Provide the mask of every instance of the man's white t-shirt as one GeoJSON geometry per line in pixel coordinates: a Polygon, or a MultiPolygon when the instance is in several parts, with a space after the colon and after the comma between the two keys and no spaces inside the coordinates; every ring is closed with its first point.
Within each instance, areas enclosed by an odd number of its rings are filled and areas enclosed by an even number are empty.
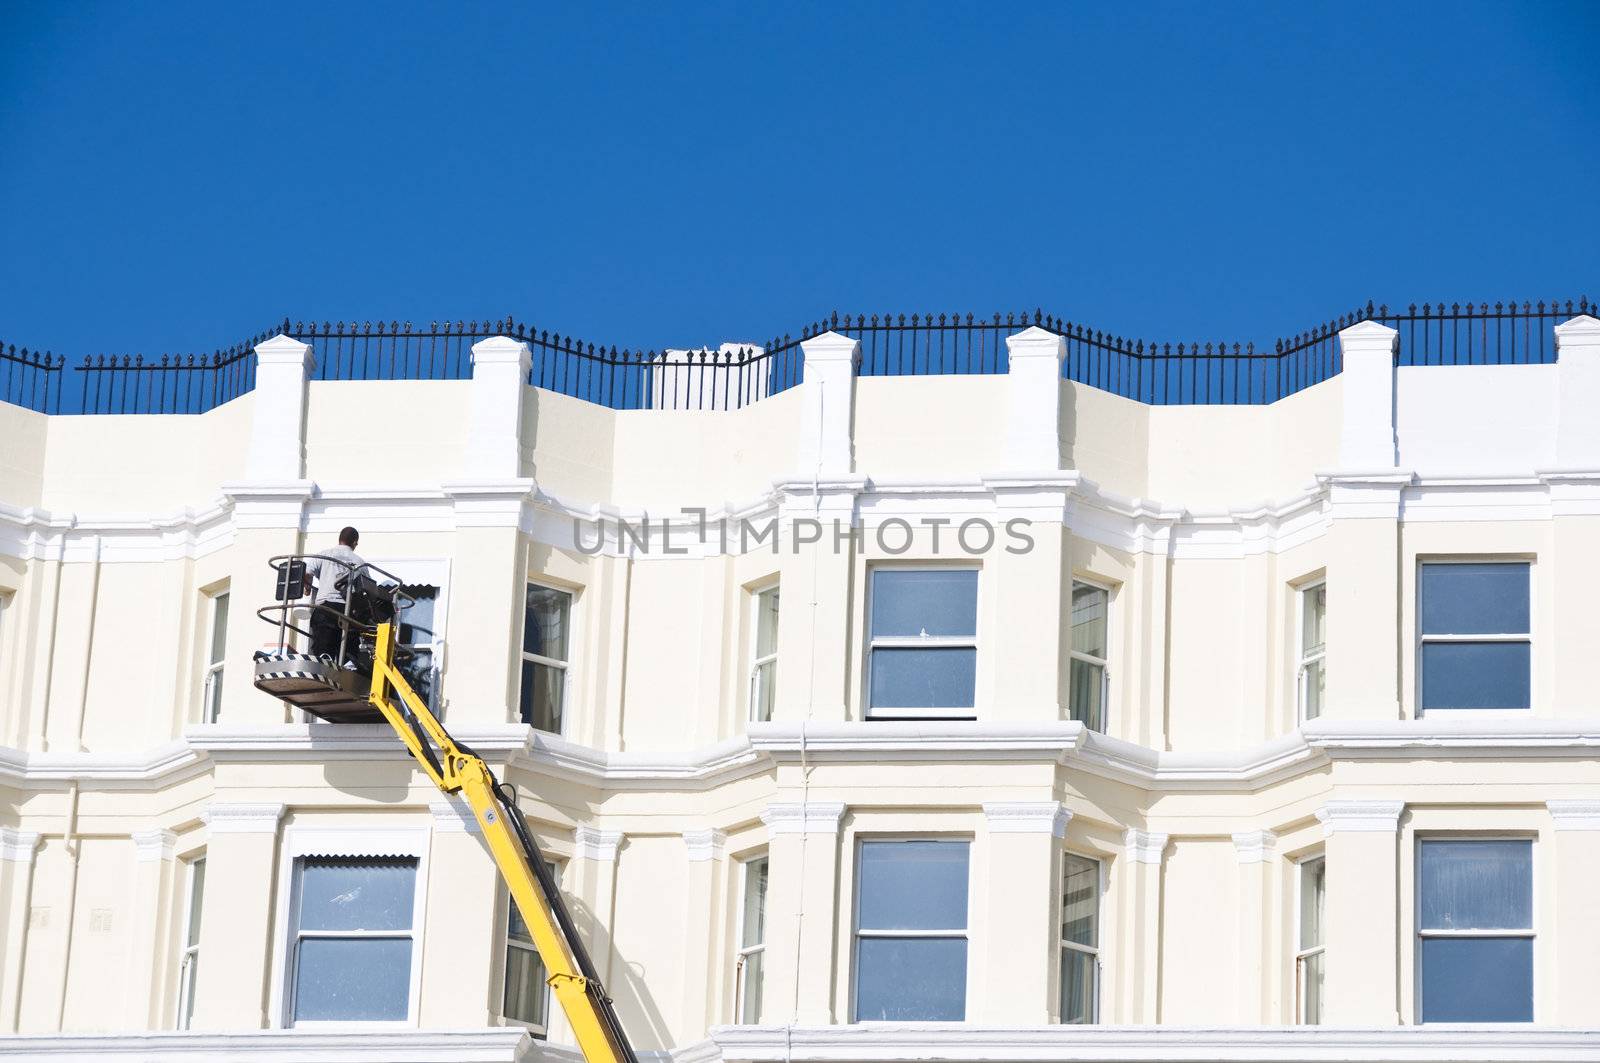
{"type": "Polygon", "coordinates": [[[348,564],[352,568],[347,568],[343,565],[313,557],[306,561],[307,572],[315,581],[314,606],[329,602],[344,602],[344,592],[335,585],[347,576],[354,567],[364,564],[364,560],[349,547],[341,544],[320,552],[324,557],[333,558],[348,564]]]}

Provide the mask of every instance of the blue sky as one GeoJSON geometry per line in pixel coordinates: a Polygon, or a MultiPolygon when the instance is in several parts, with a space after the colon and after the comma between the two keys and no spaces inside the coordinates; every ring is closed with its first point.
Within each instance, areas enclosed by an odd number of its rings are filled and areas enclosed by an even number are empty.
{"type": "Polygon", "coordinates": [[[0,13],[0,338],[68,353],[194,351],[230,344],[286,316],[310,318],[518,318],[600,343],[647,348],[767,338],[828,312],[977,311],[1035,308],[1122,334],[1165,340],[1270,340],[1365,303],[1600,295],[1600,243],[1592,213],[1600,184],[1599,4],[1334,4],[956,5],[952,4],[551,6],[495,5],[7,4],[0,13]]]}

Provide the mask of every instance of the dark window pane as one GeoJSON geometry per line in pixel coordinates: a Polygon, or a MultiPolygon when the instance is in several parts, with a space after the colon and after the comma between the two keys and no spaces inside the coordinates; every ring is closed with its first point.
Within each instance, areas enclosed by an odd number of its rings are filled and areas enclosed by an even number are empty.
{"type": "Polygon", "coordinates": [[[968,647],[925,648],[886,648],[873,650],[871,660],[870,703],[872,707],[893,708],[969,708],[974,706],[976,649],[968,647]]]}
{"type": "Polygon", "coordinates": [[[1422,709],[1524,709],[1530,707],[1530,644],[1525,642],[1476,642],[1472,643],[1424,643],[1422,649],[1422,709]]]}
{"type": "Polygon", "coordinates": [[[1062,936],[1065,941],[1092,947],[1098,946],[1099,866],[1098,862],[1067,853],[1064,858],[1064,881],[1062,905],[1062,936]]]}
{"type": "Polygon", "coordinates": [[[1084,723],[1089,730],[1103,732],[1105,728],[1103,699],[1104,689],[1104,667],[1073,658],[1070,663],[1070,685],[1069,702],[1071,719],[1084,723]]]}
{"type": "Polygon", "coordinates": [[[542,1026],[546,1023],[545,1007],[546,995],[545,969],[537,953],[531,950],[507,946],[506,955],[506,980],[504,996],[503,1013],[507,1018],[542,1026]]]}
{"type": "Polygon", "coordinates": [[[559,734],[562,726],[561,712],[565,670],[527,661],[523,661],[522,667],[519,708],[521,720],[542,731],[559,734]]]}
{"type": "Polygon", "coordinates": [[[553,659],[565,661],[567,657],[568,623],[570,595],[561,591],[529,584],[526,593],[526,603],[523,651],[553,659]]]}
{"type": "Polygon", "coordinates": [[[1528,938],[1427,938],[1422,941],[1422,1021],[1427,1023],[1466,1022],[1531,1022],[1533,1017],[1533,941],[1528,938]]]}
{"type": "Polygon", "coordinates": [[[1421,573],[1421,621],[1423,634],[1472,634],[1525,633],[1529,632],[1529,565],[1525,563],[1434,563],[1423,565],[1421,573]]]}
{"type": "Polygon", "coordinates": [[[1102,658],[1106,657],[1106,618],[1108,593],[1103,589],[1075,582],[1072,589],[1071,608],[1071,633],[1073,650],[1102,658]]]}
{"type": "Polygon", "coordinates": [[[856,1021],[915,1020],[962,1021],[965,1016],[966,968],[967,942],[962,939],[861,938],[858,945],[856,1021]]]}
{"type": "Polygon", "coordinates": [[[412,942],[408,939],[355,939],[313,938],[299,942],[294,991],[294,1020],[404,1020],[408,1014],[412,942]]]}
{"type": "Polygon", "coordinates": [[[968,843],[956,841],[863,842],[860,853],[859,927],[865,929],[964,929],[967,925],[968,843]]]}
{"type": "Polygon", "coordinates": [[[971,636],[976,634],[976,595],[978,572],[970,569],[926,570],[878,569],[872,573],[871,636],[971,636]]]}
{"type": "Polygon", "coordinates": [[[299,927],[304,930],[406,930],[411,928],[417,860],[413,858],[327,857],[306,857],[300,862],[299,927]]]}
{"type": "Polygon", "coordinates": [[[1532,899],[1531,840],[1426,840],[1421,843],[1421,927],[1425,929],[1529,929],[1532,925],[1532,899]]]}
{"type": "Polygon", "coordinates": [[[1061,1022],[1070,1024],[1094,1022],[1096,956],[1070,949],[1062,949],[1061,1000],[1061,1022]]]}

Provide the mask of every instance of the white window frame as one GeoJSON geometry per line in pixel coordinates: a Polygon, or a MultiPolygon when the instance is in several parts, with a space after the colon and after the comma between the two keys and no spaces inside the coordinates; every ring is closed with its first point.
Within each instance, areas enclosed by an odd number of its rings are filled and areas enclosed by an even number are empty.
{"type": "Polygon", "coordinates": [[[197,885],[203,888],[206,855],[203,851],[184,861],[186,886],[181,931],[179,961],[179,982],[174,1027],[179,1030],[191,1029],[193,1017],[191,998],[195,988],[200,947],[198,921],[203,915],[203,891],[200,908],[195,905],[197,885]]]}
{"type": "MultiPolygon", "coordinates": [[[[735,982],[733,1023],[738,1024],[747,1024],[744,1017],[746,985],[744,975],[749,956],[766,953],[766,929],[764,921],[762,940],[754,945],[744,946],[745,916],[748,901],[751,867],[757,863],[767,863],[768,895],[763,900],[763,916],[765,916],[765,901],[770,898],[771,876],[771,865],[768,853],[760,852],[738,862],[740,870],[740,882],[737,925],[735,929],[735,982]]],[[[758,1017],[755,1021],[759,1023],[760,1005],[758,1001],[757,1006],[758,1017]]]]}
{"type": "MultiPolygon", "coordinates": [[[[1062,948],[1091,956],[1093,960],[1094,985],[1092,995],[1091,1017],[1084,1024],[1066,1024],[1064,1015],[1056,1015],[1058,1023],[1069,1025],[1095,1025],[1100,1023],[1103,977],[1103,966],[1101,958],[1103,937],[1103,909],[1106,879],[1106,863],[1101,858],[1070,850],[1062,850],[1066,855],[1091,862],[1095,865],[1095,934],[1096,944],[1092,947],[1068,941],[1061,931],[1061,919],[1057,919],[1058,944],[1062,948]]],[[[1063,859],[1059,886],[1064,898],[1067,864],[1063,859]]],[[[1064,983],[1064,966],[1058,953],[1058,976],[1064,983]]]]}
{"type": "MultiPolygon", "coordinates": [[[[1326,857],[1324,853],[1316,853],[1302,858],[1295,863],[1296,872],[1294,950],[1295,1024],[1309,1025],[1306,1015],[1309,999],[1305,971],[1307,960],[1326,955],[1326,857]],[[1304,929],[1304,898],[1309,869],[1314,865],[1321,865],[1324,894],[1324,919],[1320,931],[1321,940],[1317,945],[1303,947],[1304,929]]],[[[1325,1010],[1327,1000],[1319,999],[1320,1011],[1325,1010]]]]}
{"type": "MultiPolygon", "coordinates": [[[[1111,710],[1110,689],[1111,674],[1109,663],[1112,647],[1112,609],[1114,598],[1114,588],[1109,583],[1093,578],[1074,576],[1071,582],[1073,591],[1080,585],[1102,591],[1105,595],[1105,658],[1099,658],[1072,648],[1071,595],[1069,590],[1066,642],[1069,653],[1069,675],[1068,684],[1069,698],[1072,687],[1070,679],[1070,661],[1081,661],[1101,668],[1101,726],[1098,733],[1109,734],[1111,710]]],[[[1068,718],[1073,719],[1073,705],[1068,704],[1068,718]]]]}
{"type": "Polygon", "coordinates": [[[1537,697],[1536,689],[1538,670],[1532,630],[1537,614],[1534,590],[1537,559],[1529,555],[1509,554],[1495,555],[1463,554],[1444,556],[1417,556],[1414,576],[1413,611],[1415,638],[1414,654],[1415,684],[1415,718],[1464,719],[1525,718],[1532,713],[1537,697]],[[1423,606],[1422,575],[1425,566],[1447,564],[1490,564],[1523,565],[1527,566],[1528,590],[1529,632],[1519,633],[1451,634],[1423,634],[1422,610],[1423,606]],[[1476,642],[1526,642],[1529,646],[1529,706],[1522,708],[1498,709],[1424,708],[1424,687],[1423,646],[1428,643],[1446,643],[1463,644],[1476,642]]]}
{"type": "MultiPolygon", "coordinates": [[[[416,645],[430,652],[437,679],[430,691],[434,703],[429,706],[437,713],[443,706],[441,693],[444,681],[451,568],[451,560],[447,558],[412,556],[408,557],[386,557],[369,559],[369,564],[392,573],[408,585],[424,585],[436,587],[439,591],[434,600],[432,641],[416,645]]],[[[403,611],[398,619],[403,622],[403,611]]]]}
{"type": "Polygon", "coordinates": [[[886,1025],[885,1020],[863,1020],[858,1018],[858,995],[861,982],[859,967],[859,944],[863,938],[938,939],[961,938],[966,944],[966,998],[963,1002],[963,1018],[958,1020],[915,1020],[942,1023],[964,1023],[969,1021],[972,987],[972,944],[971,931],[974,900],[972,856],[973,836],[961,834],[913,833],[907,834],[886,834],[857,834],[854,839],[853,892],[853,907],[851,919],[851,955],[850,1022],[868,1025],[886,1025]],[[862,849],[867,844],[896,842],[945,842],[962,843],[967,846],[967,909],[964,928],[959,929],[869,930],[864,932],[860,925],[862,849]]]}
{"type": "Polygon", "coordinates": [[[560,732],[550,732],[534,727],[539,733],[556,734],[565,737],[570,729],[571,681],[573,660],[575,656],[577,603],[579,596],[576,589],[548,581],[529,578],[525,585],[563,594],[567,597],[567,657],[565,661],[526,651],[522,648],[525,643],[527,618],[526,590],[524,594],[521,611],[523,622],[519,635],[518,700],[519,714],[516,721],[520,723],[521,679],[521,663],[532,663],[560,670],[563,674],[560,709],[560,732]]]}
{"type": "MultiPolygon", "coordinates": [[[[342,828],[296,827],[285,831],[279,865],[277,924],[280,928],[274,960],[272,997],[270,1013],[273,1029],[382,1030],[419,1026],[420,996],[431,832],[426,828],[342,828]],[[407,1017],[399,1020],[293,1020],[293,987],[299,911],[295,887],[295,873],[300,860],[307,857],[348,857],[413,859],[417,861],[411,931],[412,942],[407,1017]]],[[[386,931],[383,936],[396,936],[386,931]]]]}
{"type": "Polygon", "coordinates": [[[206,655],[203,668],[201,722],[208,724],[217,723],[220,716],[222,685],[226,664],[226,647],[227,631],[225,626],[222,633],[223,647],[216,646],[216,625],[217,613],[222,601],[227,599],[229,606],[228,624],[232,622],[230,588],[226,585],[205,595],[208,605],[206,620],[206,655]]]}
{"type": "Polygon", "coordinates": [[[865,628],[867,635],[867,647],[863,694],[864,718],[871,720],[917,719],[976,719],[979,686],[975,659],[973,706],[910,708],[895,707],[877,708],[872,705],[872,670],[876,650],[904,648],[919,649],[972,648],[976,659],[982,631],[982,566],[974,564],[901,563],[873,563],[867,568],[865,628]],[[876,637],[871,634],[874,603],[874,574],[880,571],[971,571],[979,574],[975,589],[975,630],[973,636],[896,636],[876,637]]]}
{"type": "MultiPolygon", "coordinates": [[[[548,1040],[554,1001],[547,980],[544,985],[543,1008],[546,1022],[542,1025],[505,1014],[506,982],[510,975],[509,954],[512,949],[533,953],[543,968],[543,959],[535,945],[513,939],[510,935],[510,921],[515,902],[508,890],[502,885],[499,892],[504,897],[506,906],[502,929],[506,950],[501,959],[501,974],[497,1013],[504,1024],[527,1029],[534,1038],[548,1040]]],[[[545,859],[559,887],[563,877],[564,863],[545,855],[545,859]]],[[[548,967],[544,968],[548,980],[548,967]]]]}
{"type": "Polygon", "coordinates": [[[781,604],[780,581],[772,580],[752,587],[749,592],[750,603],[749,648],[750,659],[749,678],[749,703],[747,709],[747,720],[759,723],[757,713],[761,699],[762,669],[769,665],[774,686],[776,677],[778,652],[775,631],[773,652],[763,655],[758,653],[762,600],[768,594],[779,595],[779,619],[781,623],[781,604]]]}
{"type": "Polygon", "coordinates": [[[1519,1027],[1532,1026],[1541,1022],[1540,991],[1540,952],[1537,929],[1540,919],[1540,901],[1537,869],[1539,858],[1539,836],[1537,832],[1512,830],[1504,833],[1461,832],[1445,830],[1416,832],[1413,844],[1413,899],[1412,924],[1414,933],[1413,970],[1413,1017],[1416,1025],[1449,1026],[1449,1023],[1424,1023],[1424,966],[1422,954],[1423,941],[1428,938],[1526,938],[1531,941],[1530,972],[1531,1015],[1529,1021],[1509,1024],[1519,1027]],[[1423,843],[1430,841],[1478,842],[1483,841],[1529,841],[1530,912],[1528,929],[1504,928],[1489,929],[1467,928],[1429,929],[1422,928],[1423,894],[1422,855],[1423,843]]]}
{"type": "MultiPolygon", "coordinates": [[[[1312,593],[1319,590],[1324,590],[1324,603],[1326,598],[1326,577],[1319,577],[1294,587],[1297,605],[1295,614],[1297,657],[1298,662],[1295,681],[1296,699],[1296,719],[1300,724],[1317,717],[1308,717],[1310,667],[1315,664],[1320,666],[1326,678],[1326,639],[1319,650],[1309,651],[1305,643],[1305,628],[1309,598],[1312,593]]],[[[1324,605],[1324,624],[1326,624],[1326,603],[1324,605]]]]}

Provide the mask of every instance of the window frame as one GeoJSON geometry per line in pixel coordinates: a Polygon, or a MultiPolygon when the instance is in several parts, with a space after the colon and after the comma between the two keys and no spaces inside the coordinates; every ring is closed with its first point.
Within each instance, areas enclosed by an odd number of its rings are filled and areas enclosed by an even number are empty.
{"type": "Polygon", "coordinates": [[[570,727],[571,683],[577,638],[576,619],[579,591],[575,588],[545,579],[530,578],[525,581],[525,587],[534,587],[566,595],[567,659],[563,661],[525,650],[527,619],[526,588],[521,613],[523,622],[519,631],[518,658],[517,722],[526,724],[540,733],[566,737],[570,727]],[[559,710],[560,716],[560,730],[547,732],[530,721],[523,721],[520,716],[521,690],[521,666],[524,662],[558,670],[563,674],[559,710]]]}
{"type": "MultiPolygon", "coordinates": [[[[1302,857],[1295,861],[1295,911],[1293,943],[1294,1021],[1295,1025],[1322,1025],[1322,1018],[1313,1024],[1306,1017],[1306,1006],[1309,1001],[1304,973],[1307,959],[1326,955],[1326,911],[1327,865],[1324,851],[1302,857]],[[1312,865],[1321,865],[1323,890],[1323,923],[1318,944],[1307,947],[1302,945],[1304,934],[1304,895],[1307,873],[1312,865]]],[[[1326,998],[1319,998],[1319,1017],[1326,1005],[1326,998]]]]}
{"type": "Polygon", "coordinates": [[[761,669],[769,665],[772,678],[769,682],[773,685],[772,696],[775,705],[775,685],[778,655],[777,632],[774,630],[774,645],[771,653],[763,655],[758,652],[763,597],[769,594],[779,595],[776,623],[781,623],[781,592],[779,579],[770,579],[751,586],[748,591],[749,599],[749,686],[746,722],[764,722],[757,716],[757,708],[760,703],[761,669]]]}
{"type": "MultiPolygon", "coordinates": [[[[368,559],[368,563],[393,573],[408,585],[434,586],[437,591],[434,600],[430,642],[413,645],[427,650],[432,656],[433,681],[429,690],[429,706],[436,714],[441,712],[444,704],[443,693],[448,637],[448,620],[452,567],[451,558],[434,556],[389,556],[368,559]]],[[[403,611],[397,619],[397,633],[404,620],[403,611]]]]}
{"type": "Polygon", "coordinates": [[[1536,556],[1516,553],[1500,554],[1465,553],[1444,555],[1416,555],[1412,607],[1414,635],[1414,718],[1461,719],[1524,718],[1531,714],[1537,701],[1538,666],[1533,630],[1537,615],[1535,588],[1536,556]],[[1526,633],[1428,634],[1423,633],[1423,571],[1426,566],[1446,564],[1489,564],[1522,565],[1527,566],[1529,629],[1526,633]],[[1524,642],[1529,648],[1528,707],[1477,709],[1453,707],[1425,709],[1425,669],[1423,665],[1423,646],[1429,642],[1452,644],[1524,642]]]}
{"type": "Polygon", "coordinates": [[[184,861],[186,887],[184,891],[183,912],[179,942],[179,976],[174,1029],[184,1031],[191,1029],[193,1018],[193,995],[197,981],[197,970],[200,951],[199,920],[203,915],[203,896],[206,856],[205,849],[184,861]],[[197,892],[201,903],[196,906],[197,892]]]}
{"type": "Polygon", "coordinates": [[[876,561],[868,564],[864,601],[865,611],[863,628],[866,640],[865,664],[863,670],[863,720],[977,720],[980,682],[979,646],[982,635],[982,564],[966,563],[876,561]],[[872,634],[872,622],[875,599],[875,573],[880,571],[970,571],[978,574],[974,589],[974,633],[970,636],[895,636],[877,637],[872,634]],[[905,707],[875,708],[872,704],[872,671],[877,649],[970,649],[975,653],[973,706],[905,707]]]}
{"type": "MultiPolygon", "coordinates": [[[[513,939],[510,933],[511,917],[515,902],[506,886],[501,882],[499,892],[505,903],[503,918],[500,923],[505,947],[501,954],[500,989],[496,1013],[503,1024],[524,1028],[536,1039],[548,1040],[550,1036],[553,998],[548,982],[548,971],[535,945],[513,939]],[[510,975],[509,955],[512,948],[532,953],[545,973],[547,979],[543,984],[543,1009],[545,1021],[542,1025],[506,1014],[506,1001],[507,981],[510,975]]],[[[545,857],[559,888],[566,862],[551,858],[547,853],[545,857]]]]}
{"type": "Polygon", "coordinates": [[[1071,580],[1067,610],[1066,641],[1068,653],[1068,695],[1067,718],[1075,721],[1074,708],[1071,702],[1071,662],[1079,661],[1101,668],[1100,691],[1101,713],[1100,728],[1094,728],[1084,721],[1086,729],[1103,734],[1110,734],[1111,704],[1110,693],[1111,673],[1109,663],[1112,652],[1112,609],[1116,590],[1111,583],[1091,576],[1074,575],[1071,580]],[[1105,656],[1101,658],[1075,650],[1072,644],[1071,595],[1079,585],[1102,591],[1105,595],[1105,656]]]}
{"type": "Polygon", "coordinates": [[[220,720],[222,685],[227,661],[226,654],[227,624],[232,622],[230,586],[225,583],[219,589],[203,594],[208,604],[205,629],[208,633],[206,655],[203,660],[201,696],[201,723],[215,724],[220,720]],[[228,602],[228,611],[221,634],[222,646],[217,645],[217,615],[223,601],[228,602]]]}
{"type": "Polygon", "coordinates": [[[1096,870],[1094,908],[1096,944],[1092,947],[1068,941],[1061,931],[1061,919],[1057,919],[1058,950],[1057,963],[1058,988],[1056,1006],[1060,1009],[1061,991],[1064,986],[1064,959],[1061,950],[1072,950],[1092,957],[1094,982],[1092,997],[1091,1017],[1084,1023],[1067,1023],[1064,1014],[1058,1014],[1055,1019],[1059,1025],[1098,1025],[1101,1021],[1103,982],[1103,921],[1107,879],[1107,865],[1103,858],[1070,849],[1063,849],[1059,887],[1064,899],[1068,863],[1065,857],[1074,857],[1094,864],[1096,870]]]}
{"type": "Polygon", "coordinates": [[[749,956],[759,953],[764,957],[767,949],[766,918],[766,900],[770,898],[771,868],[769,852],[761,851],[737,861],[740,871],[740,882],[735,931],[734,1003],[733,1023],[737,1025],[752,1025],[760,1023],[761,1011],[760,1002],[757,1003],[757,1018],[751,1022],[745,1021],[745,970],[749,956]],[[745,918],[750,886],[750,868],[757,863],[767,863],[768,893],[763,898],[763,938],[757,945],[744,945],[745,918]]]}
{"type": "MultiPolygon", "coordinates": [[[[1413,985],[1413,1022],[1419,1026],[1449,1026],[1455,1023],[1429,1023],[1424,1020],[1424,980],[1423,941],[1429,938],[1525,938],[1530,940],[1530,1017],[1526,1023],[1518,1021],[1503,1025],[1532,1026],[1540,1023],[1540,954],[1538,928],[1541,916],[1538,875],[1540,834],[1535,830],[1509,830],[1501,832],[1443,830],[1416,831],[1412,840],[1413,907],[1411,912],[1413,985]],[[1430,841],[1473,842],[1525,841],[1529,843],[1529,859],[1528,866],[1530,898],[1528,928],[1460,929],[1422,928],[1423,897],[1422,852],[1424,843],[1430,841]]],[[[1497,1023],[1472,1023],[1473,1026],[1502,1025],[1497,1023]]]]}
{"type": "MultiPolygon", "coordinates": [[[[306,826],[285,829],[279,861],[276,925],[282,929],[275,935],[271,1012],[272,1029],[361,1030],[388,1030],[419,1027],[422,965],[426,926],[425,919],[429,870],[430,832],[426,827],[361,829],[306,826]],[[397,858],[417,860],[410,939],[412,943],[406,1018],[387,1020],[295,1020],[293,985],[298,963],[299,898],[296,887],[298,862],[307,857],[397,858]]],[[[393,931],[374,936],[395,937],[393,931]]],[[[333,936],[353,936],[341,931],[333,936]]]]}
{"type": "Polygon", "coordinates": [[[854,860],[852,870],[852,909],[850,925],[850,957],[849,1020],[850,1024],[881,1025],[902,1022],[964,1023],[968,1021],[972,991],[972,927],[975,901],[974,894],[972,857],[974,838],[971,834],[957,833],[888,832],[884,833],[856,833],[853,838],[854,860]],[[863,877],[861,871],[864,845],[885,842],[954,842],[967,846],[967,908],[964,929],[874,930],[863,934],[860,924],[863,877]],[[861,980],[859,965],[859,946],[863,936],[887,939],[947,939],[959,937],[965,944],[963,1017],[953,1020],[866,1020],[859,1018],[858,999],[861,980]]]}
{"type": "Polygon", "coordinates": [[[1297,723],[1302,724],[1321,717],[1324,706],[1320,707],[1316,716],[1307,716],[1307,709],[1309,705],[1308,686],[1311,664],[1321,665],[1324,682],[1327,674],[1327,654],[1326,635],[1319,651],[1308,652],[1305,641],[1306,634],[1305,627],[1309,594],[1322,589],[1324,596],[1324,627],[1326,623],[1326,576],[1318,576],[1292,587],[1296,598],[1295,623],[1296,627],[1295,642],[1297,650],[1296,657],[1295,692],[1297,723]]]}

